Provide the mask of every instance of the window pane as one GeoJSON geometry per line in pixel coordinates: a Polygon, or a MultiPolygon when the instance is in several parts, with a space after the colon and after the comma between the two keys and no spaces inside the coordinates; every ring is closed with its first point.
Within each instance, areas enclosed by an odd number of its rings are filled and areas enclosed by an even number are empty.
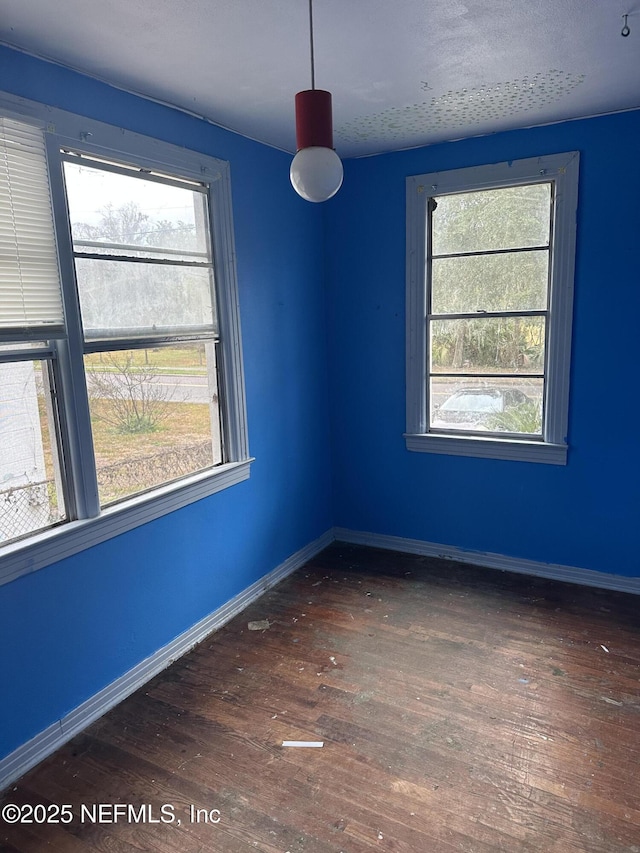
{"type": "Polygon", "coordinates": [[[544,367],[545,318],[535,317],[482,317],[475,319],[433,320],[430,325],[431,343],[431,371],[435,373],[454,372],[477,373],[541,373],[544,367]]]}
{"type": "Polygon", "coordinates": [[[200,191],[161,183],[138,176],[121,174],[80,163],[64,162],[64,168],[74,248],[90,252],[94,249],[75,244],[77,240],[137,247],[152,247],[170,250],[169,256],[176,251],[209,255],[209,243],[206,222],[206,195],[200,191]]]}
{"type": "Polygon", "coordinates": [[[173,334],[215,331],[215,315],[213,303],[211,273],[209,269],[152,264],[142,262],[110,261],[76,258],[76,271],[84,331],[87,338],[137,337],[152,334],[173,334]]]}
{"type": "Polygon", "coordinates": [[[468,313],[478,311],[509,311],[544,310],[547,306],[548,264],[548,250],[508,254],[467,256],[432,260],[432,313],[468,313]]]}
{"type": "Polygon", "coordinates": [[[215,313],[212,260],[210,248],[207,197],[200,189],[166,184],[142,175],[122,174],[105,165],[64,161],[65,176],[76,262],[76,273],[85,335],[91,339],[180,334],[211,333],[215,331],[215,313]],[[108,254],[122,257],[122,261],[83,258],[81,254],[108,254]],[[180,266],[181,260],[206,266],[180,266]],[[167,263],[150,263],[143,259],[162,261],[167,263]],[[139,263],[126,258],[140,258],[139,263]]]}
{"type": "Polygon", "coordinates": [[[213,341],[199,344],[90,354],[85,357],[85,362],[100,500],[103,506],[223,462],[215,349],[213,341]]]}
{"type": "Polygon", "coordinates": [[[549,245],[551,184],[544,183],[436,197],[437,207],[432,216],[432,251],[433,255],[549,245]]]}
{"type": "Polygon", "coordinates": [[[0,363],[0,444],[2,451],[0,458],[0,543],[6,543],[51,526],[63,520],[66,514],[64,502],[56,437],[45,363],[38,361],[0,363]]]}
{"type": "Polygon", "coordinates": [[[430,384],[430,426],[435,429],[498,433],[511,433],[527,435],[542,435],[542,423],[543,380],[523,377],[516,379],[482,379],[433,377],[430,384]]]}

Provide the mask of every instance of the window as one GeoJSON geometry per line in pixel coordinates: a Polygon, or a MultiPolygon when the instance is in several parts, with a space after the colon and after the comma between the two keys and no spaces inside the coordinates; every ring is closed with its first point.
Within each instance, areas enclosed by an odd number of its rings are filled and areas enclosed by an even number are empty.
{"type": "Polygon", "coordinates": [[[227,163],[58,111],[46,110],[46,127],[35,104],[22,116],[11,98],[0,120],[0,443],[0,583],[247,478],[249,464],[227,163]]]}
{"type": "Polygon", "coordinates": [[[83,333],[84,361],[100,502],[103,507],[136,493],[223,463],[223,436],[220,427],[216,348],[219,344],[217,327],[212,255],[210,246],[206,186],[136,171],[69,152],[62,156],[83,333]]]}
{"type": "Polygon", "coordinates": [[[568,388],[579,153],[572,153],[412,177],[407,180],[408,253],[407,274],[407,444],[408,450],[565,464],[567,448],[568,388]]]}

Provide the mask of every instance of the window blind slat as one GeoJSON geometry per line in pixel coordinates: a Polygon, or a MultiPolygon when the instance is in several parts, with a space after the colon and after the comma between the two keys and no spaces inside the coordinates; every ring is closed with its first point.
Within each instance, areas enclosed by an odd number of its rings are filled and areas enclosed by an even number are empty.
{"type": "Polygon", "coordinates": [[[0,332],[18,328],[36,329],[40,326],[63,328],[63,318],[61,288],[57,257],[51,200],[46,163],[44,133],[37,127],[7,118],[0,118],[0,332]]]}

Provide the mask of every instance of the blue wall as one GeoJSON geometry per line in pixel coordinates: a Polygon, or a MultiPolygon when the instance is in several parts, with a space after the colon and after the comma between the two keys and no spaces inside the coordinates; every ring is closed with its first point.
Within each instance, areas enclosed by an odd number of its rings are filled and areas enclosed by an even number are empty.
{"type": "Polygon", "coordinates": [[[640,199],[640,111],[434,146],[347,163],[344,185],[327,220],[330,352],[334,462],[334,524],[351,529],[425,540],[461,548],[627,575],[640,575],[635,526],[640,515],[638,450],[637,383],[639,353],[640,269],[637,253],[640,199]],[[407,452],[402,436],[405,425],[405,176],[578,149],[581,156],[568,463],[566,467],[407,452]]]}
{"type": "Polygon", "coordinates": [[[248,413],[250,451],[255,458],[249,480],[47,568],[0,588],[0,757],[13,750],[197,622],[331,527],[327,407],[326,332],[320,209],[299,199],[288,181],[289,156],[164,107],[140,99],[64,69],[0,47],[0,89],[230,160],[248,413]]]}

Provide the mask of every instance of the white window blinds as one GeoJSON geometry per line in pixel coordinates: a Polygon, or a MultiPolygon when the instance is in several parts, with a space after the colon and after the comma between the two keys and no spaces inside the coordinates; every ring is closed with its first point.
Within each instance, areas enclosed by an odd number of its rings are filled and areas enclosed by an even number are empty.
{"type": "Polygon", "coordinates": [[[46,162],[44,134],[40,128],[10,119],[0,117],[0,334],[11,332],[39,333],[56,331],[64,328],[60,280],[57,257],[52,208],[46,162]]]}

